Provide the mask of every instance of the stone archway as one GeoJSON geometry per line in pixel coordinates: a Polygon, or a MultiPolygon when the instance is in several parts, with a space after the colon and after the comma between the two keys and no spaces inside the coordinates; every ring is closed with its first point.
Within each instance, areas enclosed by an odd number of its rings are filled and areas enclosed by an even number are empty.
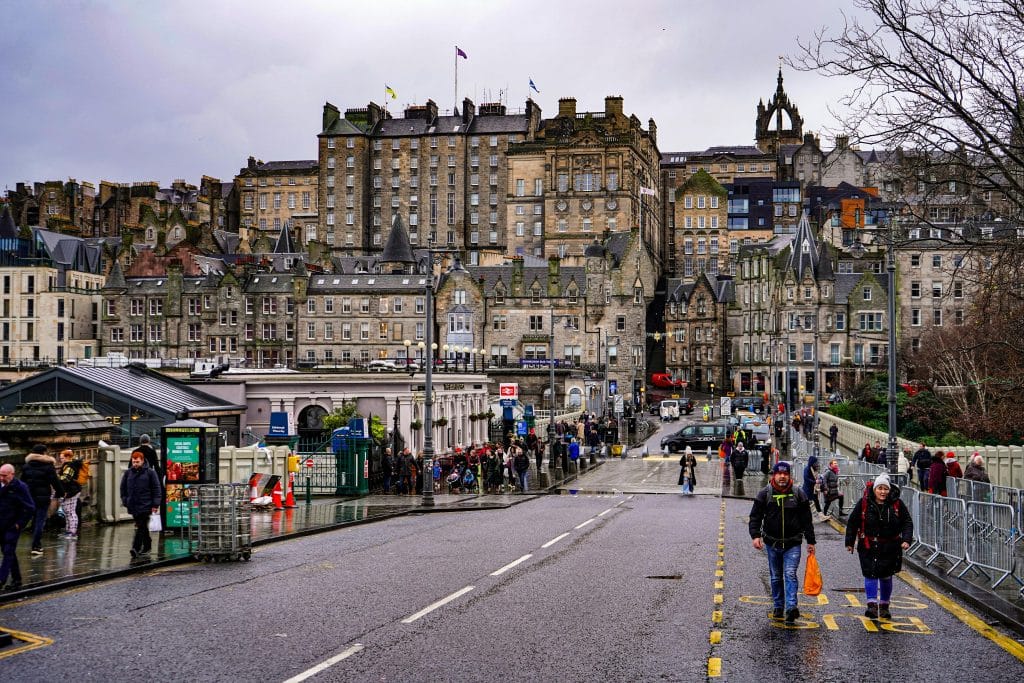
{"type": "Polygon", "coordinates": [[[296,421],[296,427],[299,438],[299,451],[310,451],[328,438],[323,425],[323,418],[329,413],[326,409],[318,405],[314,404],[306,407],[301,410],[296,421]]]}

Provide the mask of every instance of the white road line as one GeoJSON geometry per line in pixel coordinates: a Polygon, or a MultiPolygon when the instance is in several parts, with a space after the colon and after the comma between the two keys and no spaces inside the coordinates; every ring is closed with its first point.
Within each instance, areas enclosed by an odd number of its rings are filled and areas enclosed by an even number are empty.
{"type": "Polygon", "coordinates": [[[573,528],[576,530],[578,530],[586,526],[594,521],[594,518],[591,518],[573,528]]]}
{"type": "Polygon", "coordinates": [[[284,683],[299,683],[319,673],[353,655],[363,650],[364,646],[361,644],[355,644],[344,651],[305,671],[291,678],[287,679],[284,683]]]}
{"type": "Polygon", "coordinates": [[[602,517],[608,513],[614,510],[614,507],[605,510],[597,515],[598,517],[602,517]]]}
{"type": "Polygon", "coordinates": [[[495,571],[490,574],[492,576],[498,576],[531,558],[533,554],[527,554],[495,571]]]}
{"type": "Polygon", "coordinates": [[[570,535],[568,533],[564,533],[560,535],[540,546],[545,549],[553,545],[563,539],[570,535]]]}
{"type": "Polygon", "coordinates": [[[401,623],[408,624],[412,623],[429,613],[473,590],[476,586],[466,586],[458,591],[428,606],[416,613],[402,620],[401,623]]]}

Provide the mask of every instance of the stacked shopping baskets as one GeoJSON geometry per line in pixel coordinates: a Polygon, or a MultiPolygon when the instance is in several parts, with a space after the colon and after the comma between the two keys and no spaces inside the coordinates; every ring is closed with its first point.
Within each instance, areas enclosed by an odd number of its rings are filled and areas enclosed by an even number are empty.
{"type": "Polygon", "coordinates": [[[208,484],[192,488],[192,511],[189,528],[190,551],[197,560],[210,562],[249,560],[251,556],[251,538],[248,489],[244,484],[208,484]]]}

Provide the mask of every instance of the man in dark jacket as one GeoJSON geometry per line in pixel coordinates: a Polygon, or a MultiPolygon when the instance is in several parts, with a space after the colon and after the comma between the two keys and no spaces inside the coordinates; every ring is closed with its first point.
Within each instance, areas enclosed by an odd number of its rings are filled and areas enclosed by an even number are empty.
{"type": "Polygon", "coordinates": [[[34,502],[26,485],[15,477],[14,467],[8,463],[0,466],[0,551],[2,551],[2,562],[0,562],[0,587],[4,587],[9,575],[12,581],[5,588],[14,591],[22,586],[22,577],[16,553],[16,545],[21,532],[32,518],[34,511],[34,502]]]}
{"type": "Polygon", "coordinates": [[[911,464],[912,468],[916,468],[918,473],[918,486],[921,491],[926,491],[928,487],[928,473],[931,463],[931,453],[922,443],[919,448],[913,455],[911,464]]]}
{"type": "Polygon", "coordinates": [[[787,623],[793,623],[800,616],[797,606],[798,590],[797,569],[800,562],[802,541],[806,537],[809,555],[815,552],[815,536],[809,501],[800,488],[793,488],[790,463],[781,460],[774,465],[769,485],[760,491],[755,497],[749,517],[749,531],[754,549],[767,551],[772,596],[774,608],[772,618],[781,619],[784,615],[787,623]]]}
{"type": "Polygon", "coordinates": [[[33,556],[43,555],[42,542],[42,535],[49,512],[50,501],[55,497],[60,500],[65,494],[64,487],[57,474],[54,458],[47,454],[47,447],[43,444],[36,444],[26,459],[22,471],[21,479],[27,486],[34,502],[35,512],[31,550],[33,556]]]}
{"type": "Polygon", "coordinates": [[[158,478],[162,475],[158,454],[152,446],[150,435],[143,433],[139,438],[139,444],[135,450],[143,453],[147,464],[157,474],[158,478]]]}
{"type": "Polygon", "coordinates": [[[122,477],[120,484],[121,501],[133,518],[136,528],[130,552],[133,558],[149,553],[152,546],[149,528],[150,515],[158,513],[162,497],[162,489],[157,475],[146,461],[144,455],[136,450],[131,454],[131,464],[122,477]]]}

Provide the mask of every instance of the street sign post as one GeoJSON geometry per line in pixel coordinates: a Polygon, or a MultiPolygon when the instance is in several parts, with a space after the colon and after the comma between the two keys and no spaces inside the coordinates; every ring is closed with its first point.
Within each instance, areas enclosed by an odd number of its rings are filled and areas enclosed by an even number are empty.
{"type": "Polygon", "coordinates": [[[306,468],[311,469],[315,466],[315,462],[313,458],[307,458],[304,462],[306,468]]]}

